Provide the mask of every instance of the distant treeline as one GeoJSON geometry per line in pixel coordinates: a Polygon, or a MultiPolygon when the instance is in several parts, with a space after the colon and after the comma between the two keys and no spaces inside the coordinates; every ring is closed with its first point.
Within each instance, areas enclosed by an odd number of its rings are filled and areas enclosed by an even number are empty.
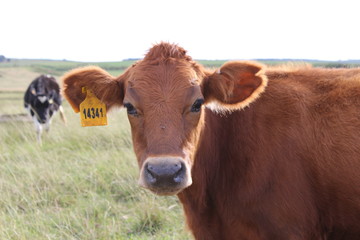
{"type": "Polygon", "coordinates": [[[7,59],[4,55],[0,55],[0,62],[10,61],[10,59],[7,59]]]}

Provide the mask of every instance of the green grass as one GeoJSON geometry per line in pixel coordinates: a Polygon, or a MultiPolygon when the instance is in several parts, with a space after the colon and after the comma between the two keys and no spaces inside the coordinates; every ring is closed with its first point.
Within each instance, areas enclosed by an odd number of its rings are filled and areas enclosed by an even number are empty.
{"type": "MultiPolygon", "coordinates": [[[[190,233],[186,229],[181,206],[176,197],[159,197],[137,186],[138,168],[132,148],[129,125],[125,111],[121,110],[115,111],[109,114],[108,118],[109,125],[102,127],[91,127],[81,128],[79,116],[73,112],[69,105],[65,101],[64,105],[68,123],[65,127],[59,116],[55,116],[50,133],[44,133],[42,147],[36,143],[36,135],[32,122],[0,122],[0,239],[34,239],[38,240],[47,239],[106,239],[191,239],[190,233]]],[[[23,112],[22,101],[22,93],[0,93],[0,114],[14,114],[23,112]]]]}

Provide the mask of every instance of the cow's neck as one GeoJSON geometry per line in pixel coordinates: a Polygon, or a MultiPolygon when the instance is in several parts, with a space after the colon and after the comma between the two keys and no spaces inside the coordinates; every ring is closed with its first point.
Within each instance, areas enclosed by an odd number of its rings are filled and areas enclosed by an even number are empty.
{"type": "Polygon", "coordinates": [[[223,191],[228,192],[234,186],[240,184],[244,184],[248,181],[249,171],[253,170],[251,164],[254,164],[253,154],[257,148],[258,143],[253,141],[257,135],[258,130],[255,126],[256,116],[250,108],[246,110],[238,111],[231,114],[223,115],[215,114],[209,110],[206,112],[205,125],[201,137],[198,151],[194,161],[193,172],[193,181],[195,187],[198,180],[202,187],[209,189],[218,188],[218,191],[223,191]]]}
{"type": "MultiPolygon", "coordinates": [[[[232,194],[238,194],[239,204],[253,201],[254,196],[259,196],[266,186],[266,180],[271,173],[271,169],[267,174],[263,173],[263,180],[258,177],[256,185],[260,188],[254,188],[249,185],[254,185],[252,177],[260,175],[253,172],[265,170],[266,166],[257,166],[263,163],[256,163],[258,157],[253,155],[258,144],[251,139],[262,129],[256,129],[256,116],[253,110],[248,109],[221,116],[207,109],[205,120],[205,126],[201,135],[198,152],[197,152],[192,171],[193,184],[178,195],[184,206],[188,221],[197,221],[192,219],[192,212],[196,212],[198,216],[203,216],[198,219],[208,219],[210,222],[204,223],[211,225],[211,221],[222,222],[221,215],[221,206],[227,205],[226,201],[238,198],[232,194]],[[217,200],[217,196],[222,196],[218,199],[217,200]]],[[[217,229],[216,233],[220,233],[225,229],[217,229]]]]}

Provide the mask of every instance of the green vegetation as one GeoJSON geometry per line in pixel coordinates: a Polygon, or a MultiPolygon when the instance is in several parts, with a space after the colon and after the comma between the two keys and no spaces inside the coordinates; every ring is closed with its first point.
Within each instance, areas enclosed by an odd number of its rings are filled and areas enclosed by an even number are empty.
{"type": "MultiPolygon", "coordinates": [[[[50,132],[44,134],[42,148],[36,144],[35,133],[32,122],[0,122],[0,239],[105,239],[191,239],[189,233],[185,230],[185,226],[182,209],[176,197],[159,197],[137,186],[138,167],[133,153],[129,127],[125,111],[115,111],[109,114],[109,126],[80,128],[79,116],[72,111],[67,102],[64,105],[68,123],[65,127],[59,116],[55,116],[50,132]]],[[[22,107],[22,93],[0,93],[0,114],[14,114],[23,112],[22,107]]]]}

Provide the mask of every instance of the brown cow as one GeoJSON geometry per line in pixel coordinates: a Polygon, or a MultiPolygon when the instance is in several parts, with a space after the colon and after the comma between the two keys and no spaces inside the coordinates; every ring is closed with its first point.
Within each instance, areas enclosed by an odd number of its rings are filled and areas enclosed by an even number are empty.
{"type": "Polygon", "coordinates": [[[126,107],[131,125],[134,148],[140,169],[140,185],[160,195],[177,194],[183,205],[188,224],[196,239],[213,240],[226,239],[309,240],[360,239],[360,69],[319,69],[308,67],[285,69],[266,68],[259,63],[244,61],[227,62],[218,70],[207,70],[187,56],[185,50],[175,45],[161,43],[153,47],[142,60],[127,69],[123,74],[116,78],[96,67],[79,68],[64,76],[65,95],[76,112],[84,98],[81,89],[85,85],[110,108],[116,105],[126,107]]]}

